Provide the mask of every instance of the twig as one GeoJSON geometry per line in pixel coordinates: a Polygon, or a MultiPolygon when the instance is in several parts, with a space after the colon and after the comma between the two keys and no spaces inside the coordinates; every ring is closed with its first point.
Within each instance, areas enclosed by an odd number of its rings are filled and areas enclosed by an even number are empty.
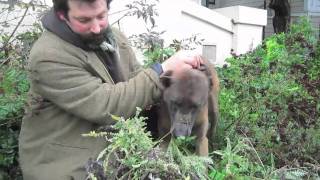
{"type": "MultiPolygon", "coordinates": [[[[133,168],[131,169],[119,178],[119,180],[124,180],[122,179],[127,178],[127,176],[129,176],[132,171],[136,169],[137,168],[133,168]]],[[[129,179],[129,178],[128,177],[128,179],[129,179]]]]}
{"type": "Polygon", "coordinates": [[[111,13],[109,13],[109,16],[120,13],[127,11],[131,10],[130,9],[130,8],[122,10],[121,10],[111,13]]]}
{"type": "Polygon", "coordinates": [[[306,162],[306,163],[303,164],[312,168],[312,169],[318,172],[320,172],[320,166],[318,165],[306,162]]]}
{"type": "Polygon", "coordinates": [[[265,168],[263,163],[259,156],[259,155],[255,149],[253,145],[245,133],[241,130],[242,134],[247,138],[249,143],[256,155],[260,163],[263,167],[264,168],[265,168]]]}
{"type": "Polygon", "coordinates": [[[18,28],[21,24],[26,16],[27,13],[29,9],[30,5],[32,5],[33,0],[31,0],[28,4],[27,8],[25,10],[23,15],[17,25],[13,31],[10,35],[8,39],[1,48],[0,51],[4,50],[5,47],[9,44],[11,39],[14,35],[18,28]]]}
{"type": "Polygon", "coordinates": [[[10,60],[10,58],[6,58],[2,63],[1,61],[0,68],[10,60]]]}
{"type": "Polygon", "coordinates": [[[0,12],[0,16],[3,12],[4,14],[7,10],[8,12],[8,8],[2,8],[4,9],[0,9],[4,11],[0,12]]]}
{"type": "Polygon", "coordinates": [[[171,127],[170,131],[158,140],[158,142],[153,146],[155,147],[165,138],[173,132],[174,128],[175,127],[171,127]]]}
{"type": "Polygon", "coordinates": [[[121,20],[130,14],[131,13],[127,13],[125,14],[113,23],[110,25],[113,25],[120,22],[120,20],[121,20]]]}
{"type": "Polygon", "coordinates": [[[227,132],[229,129],[230,128],[235,124],[237,123],[237,124],[241,122],[242,121],[243,121],[244,114],[248,113],[249,111],[250,110],[246,110],[246,112],[243,112],[241,115],[240,114],[238,119],[241,119],[238,121],[234,121],[227,126],[224,130],[224,132],[227,132]]]}
{"type": "Polygon", "coordinates": [[[235,121],[234,121],[231,123],[226,127],[225,126],[224,132],[227,132],[230,127],[231,129],[231,125],[232,126],[237,122],[235,121]]]}

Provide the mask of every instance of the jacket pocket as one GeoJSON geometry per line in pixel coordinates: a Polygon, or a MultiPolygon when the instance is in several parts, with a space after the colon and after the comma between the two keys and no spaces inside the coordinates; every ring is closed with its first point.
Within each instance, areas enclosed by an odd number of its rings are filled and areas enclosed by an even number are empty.
{"type": "Polygon", "coordinates": [[[90,148],[80,147],[53,142],[54,143],[49,143],[45,145],[42,155],[39,155],[40,160],[39,163],[39,167],[44,167],[50,170],[49,174],[45,174],[53,179],[77,179],[75,180],[81,179],[85,179],[86,173],[85,167],[91,153],[89,149],[90,148]]]}
{"type": "Polygon", "coordinates": [[[71,172],[75,169],[79,168],[80,167],[84,167],[86,163],[90,156],[90,152],[89,148],[83,147],[79,147],[53,142],[54,143],[50,143],[46,144],[42,152],[43,152],[41,157],[40,158],[40,164],[45,164],[52,167],[53,168],[65,167],[65,170],[71,172]]]}

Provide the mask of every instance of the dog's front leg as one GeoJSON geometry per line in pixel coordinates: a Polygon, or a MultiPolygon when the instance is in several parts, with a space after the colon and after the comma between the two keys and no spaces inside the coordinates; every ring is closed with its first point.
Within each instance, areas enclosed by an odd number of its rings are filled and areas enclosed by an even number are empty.
{"type": "Polygon", "coordinates": [[[163,103],[162,103],[158,110],[158,131],[159,139],[161,139],[160,146],[161,149],[165,151],[166,151],[171,140],[171,135],[170,131],[171,127],[171,123],[169,114],[167,106],[163,103]]]}
{"type": "Polygon", "coordinates": [[[207,136],[208,126],[208,112],[207,105],[200,114],[197,120],[195,132],[197,138],[196,141],[196,151],[197,155],[202,156],[208,156],[208,140],[207,136]]]}

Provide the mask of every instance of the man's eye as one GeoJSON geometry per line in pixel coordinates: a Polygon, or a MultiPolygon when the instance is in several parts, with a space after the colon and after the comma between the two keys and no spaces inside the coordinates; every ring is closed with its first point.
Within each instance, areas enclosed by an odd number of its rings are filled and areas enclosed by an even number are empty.
{"type": "Polygon", "coordinates": [[[98,15],[98,19],[102,20],[103,19],[107,16],[103,15],[100,15],[99,17],[98,15]]]}
{"type": "Polygon", "coordinates": [[[78,19],[79,22],[83,23],[87,23],[91,20],[87,19],[78,19]]]}

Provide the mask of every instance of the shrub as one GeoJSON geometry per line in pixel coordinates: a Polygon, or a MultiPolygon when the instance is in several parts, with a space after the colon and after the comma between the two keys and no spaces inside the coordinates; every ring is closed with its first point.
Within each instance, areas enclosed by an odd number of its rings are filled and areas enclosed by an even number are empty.
{"type": "Polygon", "coordinates": [[[27,58],[33,42],[37,39],[42,30],[37,24],[33,30],[23,33],[21,33],[16,36],[15,43],[5,43],[8,37],[4,34],[0,36],[1,43],[6,44],[6,46],[1,49],[0,54],[0,179],[21,179],[21,174],[18,161],[18,137],[20,130],[21,120],[24,114],[24,107],[26,104],[27,91],[29,90],[29,83],[27,79],[27,73],[25,68],[27,60],[27,58]]]}
{"type": "MultiPolygon", "coordinates": [[[[223,137],[228,137],[235,142],[245,138],[249,138],[265,166],[272,166],[271,159],[274,155],[275,168],[280,168],[284,166],[297,168],[306,167],[310,170],[314,167],[318,167],[320,160],[319,151],[320,153],[320,90],[319,41],[316,45],[312,35],[310,23],[304,18],[300,24],[295,24],[293,30],[287,34],[274,35],[266,39],[263,44],[253,51],[243,55],[230,58],[226,60],[230,65],[218,70],[219,76],[221,80],[221,90],[219,100],[221,117],[220,126],[218,129],[218,141],[222,150],[226,145],[223,137]]],[[[314,171],[319,173],[319,169],[314,171]]]]}
{"type": "Polygon", "coordinates": [[[16,67],[9,67],[5,66],[0,68],[0,169],[4,172],[0,172],[0,178],[2,173],[3,179],[15,179],[21,176],[18,163],[18,137],[20,129],[21,120],[24,113],[23,109],[25,104],[26,98],[26,93],[29,87],[29,84],[26,78],[26,72],[23,70],[16,67]]]}

